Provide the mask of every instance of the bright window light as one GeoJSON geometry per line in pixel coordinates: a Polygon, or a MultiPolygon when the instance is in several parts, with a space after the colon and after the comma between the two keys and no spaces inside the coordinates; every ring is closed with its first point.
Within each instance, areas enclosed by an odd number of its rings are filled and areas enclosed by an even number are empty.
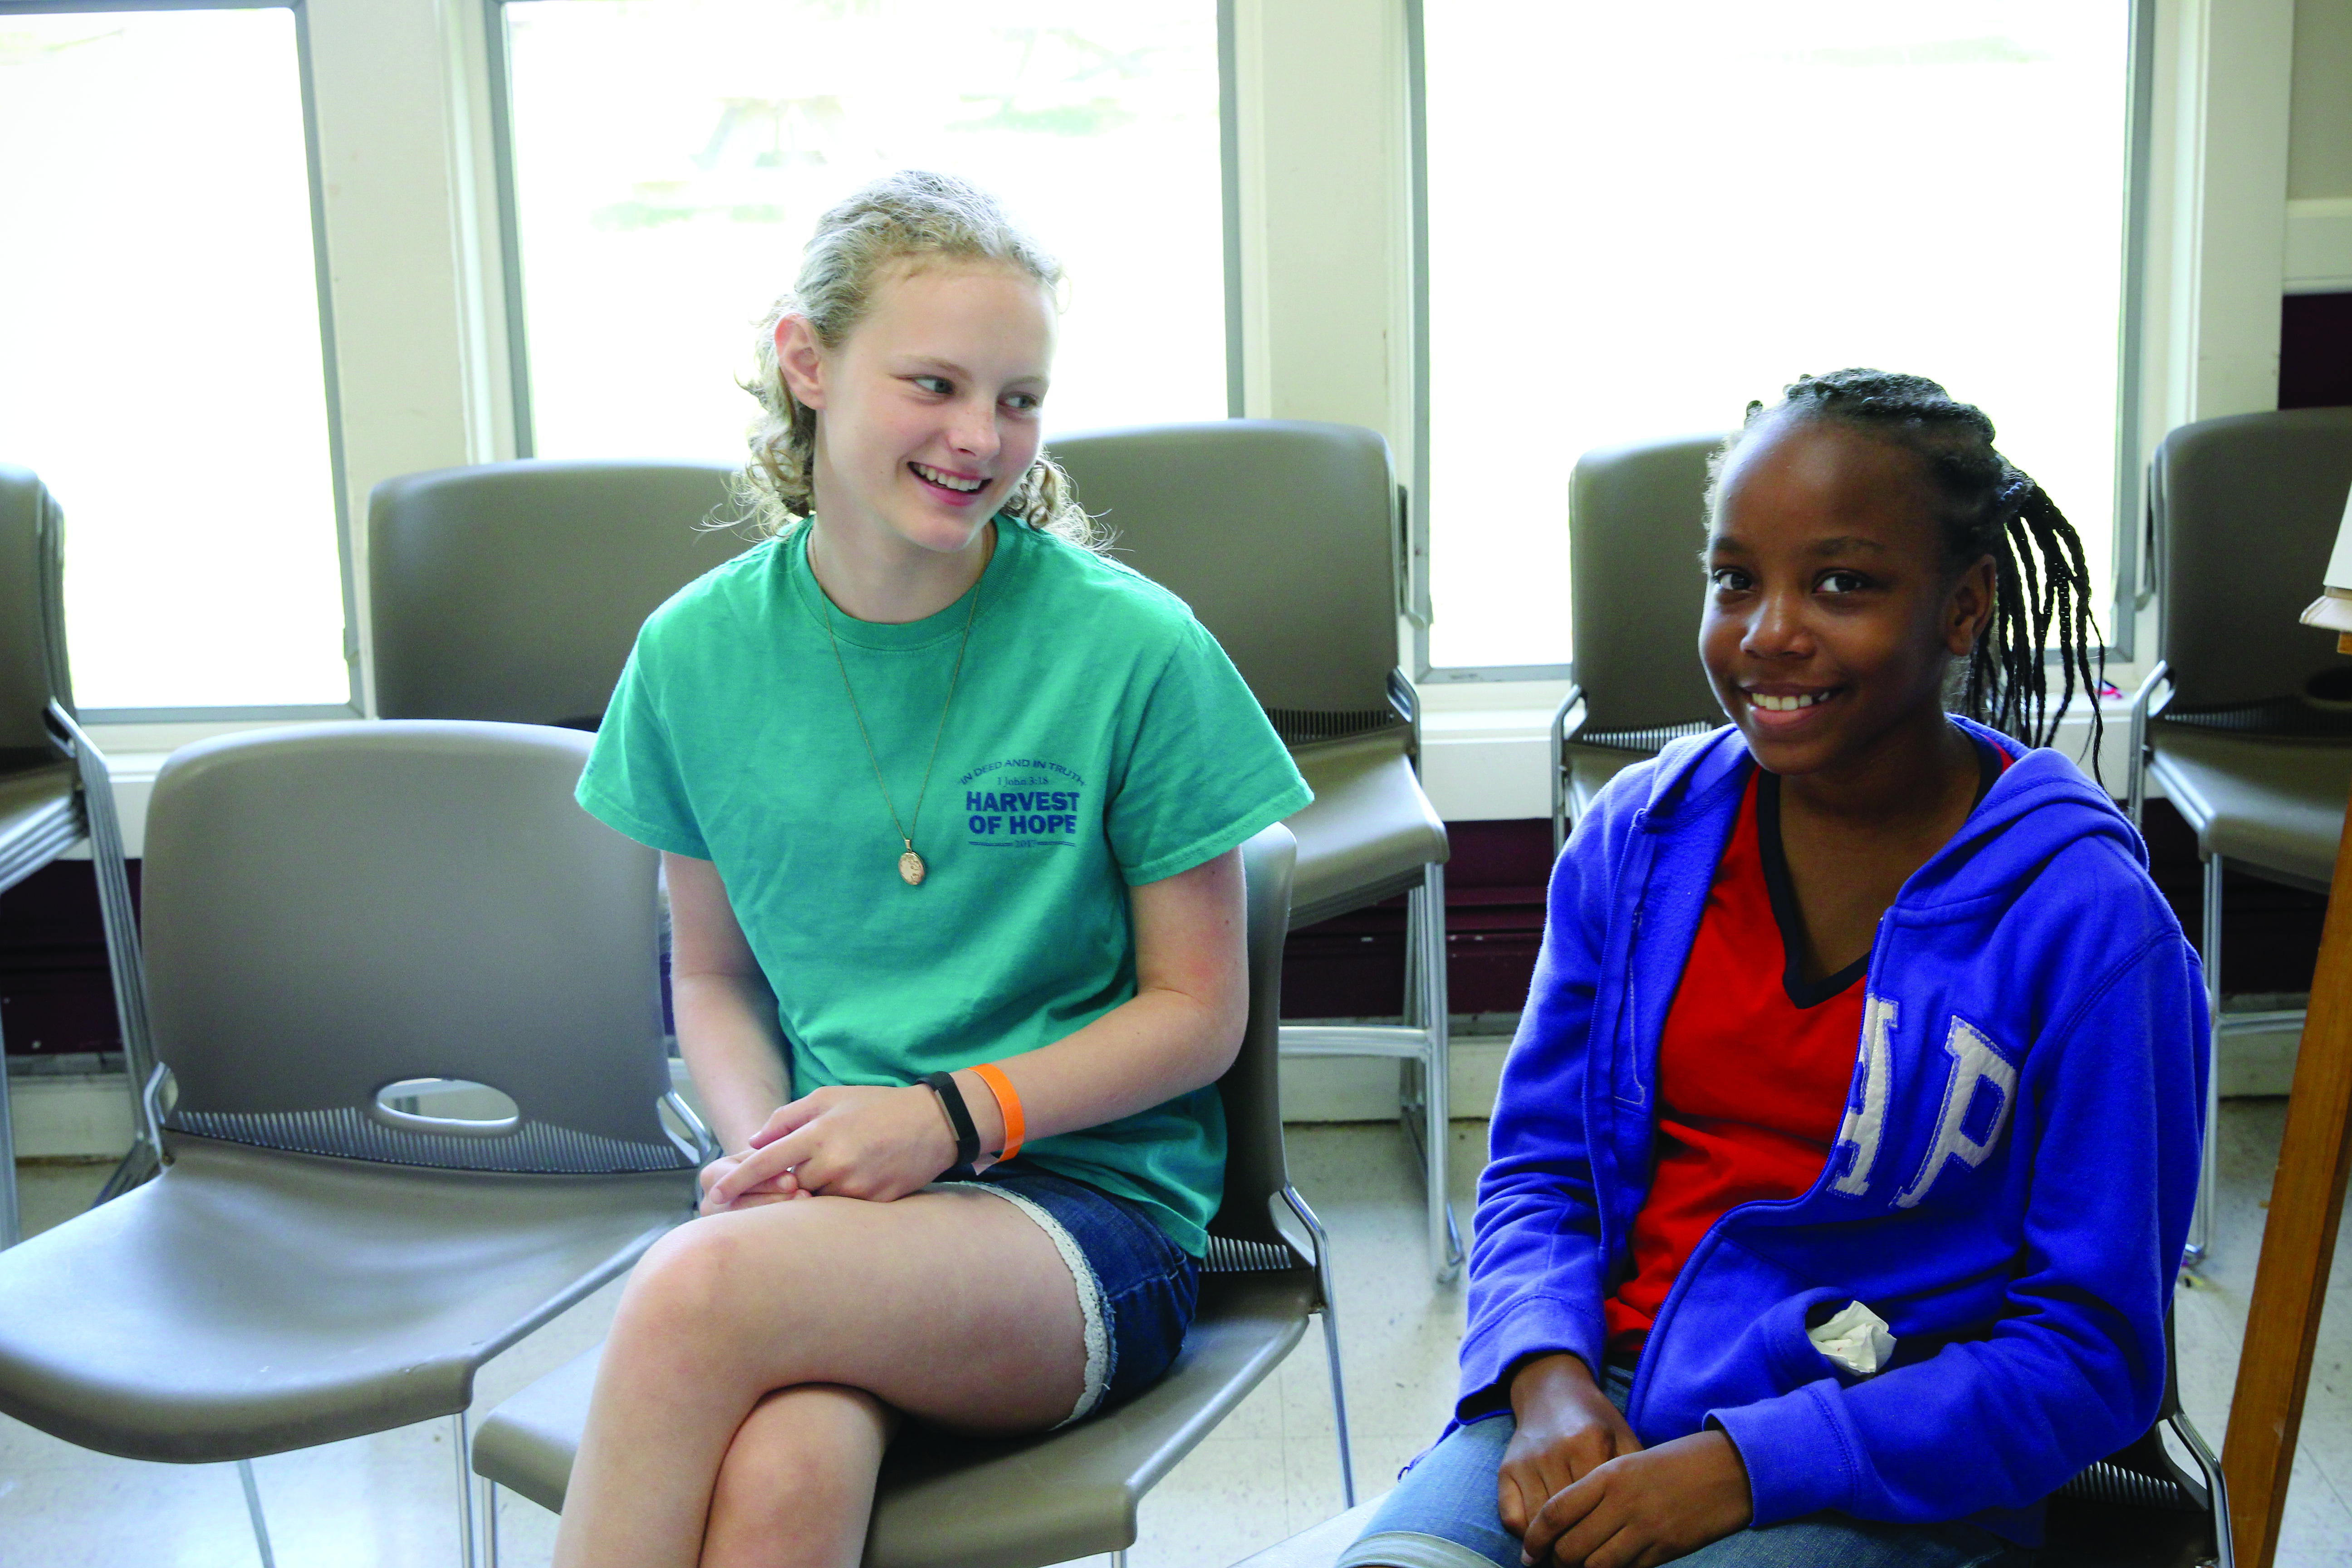
{"type": "Polygon", "coordinates": [[[65,510],[68,544],[67,614],[77,702],[89,710],[343,704],[350,699],[301,87],[294,14],[274,8],[0,16],[0,458],[37,471],[65,510]]]}
{"type": "Polygon", "coordinates": [[[1568,609],[1567,485],[1577,455],[1607,444],[1736,428],[1750,398],[1772,402],[1796,376],[1859,364],[1928,375],[1990,414],[2004,454],[2040,480],[2082,532],[2095,581],[2113,582],[2128,101],[2129,0],[1949,0],[1931,7],[1859,0],[1687,0],[1667,6],[1583,0],[1424,6],[1429,262],[1432,664],[1457,668],[1562,664],[1573,656],[1568,609]]]}
{"type": "Polygon", "coordinates": [[[968,177],[1000,195],[1066,264],[1071,279],[1046,417],[1048,431],[1144,421],[1220,418],[1226,413],[1220,122],[1215,0],[519,0],[504,6],[533,451],[541,457],[740,456],[755,405],[734,384],[749,372],[751,327],[790,283],[818,214],[864,181],[902,167],[929,167],[968,177]]]}

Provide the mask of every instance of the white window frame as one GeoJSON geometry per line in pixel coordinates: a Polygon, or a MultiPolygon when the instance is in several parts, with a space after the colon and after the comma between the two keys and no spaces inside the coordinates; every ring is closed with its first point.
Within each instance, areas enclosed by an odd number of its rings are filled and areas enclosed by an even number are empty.
{"type": "MultiPolygon", "coordinates": [[[[244,728],[257,723],[352,719],[362,713],[357,628],[358,587],[353,562],[351,509],[347,505],[335,325],[311,53],[310,0],[0,0],[0,19],[13,15],[123,14],[204,10],[287,10],[294,24],[306,159],[307,184],[331,487],[333,497],[348,699],[344,703],[214,705],[174,707],[79,707],[79,717],[96,737],[123,726],[208,724],[244,728]]],[[[66,517],[68,550],[71,552],[72,516],[66,517]]]]}
{"type": "MultiPolygon", "coordinates": [[[[556,0],[470,0],[481,7],[484,76],[486,80],[491,182],[495,191],[497,231],[501,259],[499,280],[506,337],[505,360],[510,404],[508,415],[513,457],[530,458],[535,447],[512,129],[512,85],[508,14],[512,6],[552,3],[556,0]]],[[[1245,403],[1242,284],[1240,142],[1235,58],[1235,0],[1216,0],[1217,55],[1220,94],[1220,139],[1227,417],[1240,417],[1245,403]]]]}
{"type": "MultiPolygon", "coordinates": [[[[2129,0],[2124,233],[2118,262],[2121,268],[2114,574],[2103,623],[2110,629],[2109,658],[2129,661],[2137,645],[2136,607],[2147,601],[2142,552],[2145,471],[2143,422],[2140,416],[2149,178],[2159,0],[2129,0]]],[[[1431,517],[1442,508],[1428,498],[1443,498],[1442,477],[1432,473],[1427,120],[1423,0],[1405,0],[1408,52],[1413,278],[1412,335],[1414,374],[1410,560],[1413,567],[1407,596],[1413,679],[1425,685],[1574,681],[1574,662],[1496,666],[1436,666],[1429,651],[1433,611],[1430,588],[1431,517]]]]}

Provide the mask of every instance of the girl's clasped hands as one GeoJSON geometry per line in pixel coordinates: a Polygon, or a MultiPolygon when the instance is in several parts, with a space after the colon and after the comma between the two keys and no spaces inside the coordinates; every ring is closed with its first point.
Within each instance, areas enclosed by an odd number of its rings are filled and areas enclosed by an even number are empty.
{"type": "Polygon", "coordinates": [[[1521,1368],[1510,1386],[1517,1426],[1497,1477],[1501,1522],[1522,1538],[1522,1563],[1580,1568],[1651,1568],[1744,1528],[1751,1517],[1748,1473],[1736,1447],[1721,1431],[1711,1429],[1646,1448],[1576,1356],[1563,1353],[1537,1358],[1521,1368]]]}
{"type": "Polygon", "coordinates": [[[822,1194],[887,1202],[919,1191],[955,1162],[955,1137],[932,1090],[920,1085],[887,1088],[838,1086],[821,1088],[772,1111],[744,1150],[712,1162],[701,1171],[700,1215],[709,1215],[822,1194]]]}

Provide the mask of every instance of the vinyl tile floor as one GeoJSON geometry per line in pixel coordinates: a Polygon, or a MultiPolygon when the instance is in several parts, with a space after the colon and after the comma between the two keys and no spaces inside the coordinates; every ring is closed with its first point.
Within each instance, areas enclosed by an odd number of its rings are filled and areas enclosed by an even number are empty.
{"type": "MultiPolygon", "coordinates": [[[[1465,1316],[1462,1287],[1434,1285],[1424,1264],[1417,1178],[1394,1124],[1294,1126],[1288,1137],[1294,1178],[1331,1231],[1336,1257],[1349,1415],[1360,1495],[1374,1496],[1441,1427],[1453,1395],[1454,1355],[1465,1316]]],[[[258,1562],[233,1467],[152,1465],[90,1454],[0,1416],[0,1563],[12,1568],[251,1568],[258,1562]]],[[[1340,1510],[1341,1496],[1328,1377],[1319,1333],[1310,1333],[1297,1352],[1145,1500],[1132,1568],[1223,1568],[1340,1510]]],[[[448,1424],[436,1422],[256,1462],[278,1562],[285,1568],[419,1568],[457,1563],[456,1469],[448,1424]]],[[[2222,1190],[2212,1259],[2178,1297],[2183,1399],[2212,1447],[2219,1451],[2285,1102],[2261,1099],[2224,1104],[2222,1190]]],[[[2352,1277],[2348,1268],[2332,1294],[2315,1363],[2279,1563],[2284,1568],[2352,1567],[2352,1277]]],[[[600,1292],[488,1365],[477,1382],[477,1415],[602,1336],[617,1288],[600,1292]]],[[[89,1201],[106,1173],[100,1166],[26,1165],[20,1172],[27,1232],[64,1221],[89,1201]]],[[[549,1560],[553,1517],[511,1496],[500,1510],[506,1568],[536,1568],[549,1560]]],[[[1454,1198],[1465,1225],[1485,1140],[1483,1122],[1454,1125],[1454,1198]]]]}

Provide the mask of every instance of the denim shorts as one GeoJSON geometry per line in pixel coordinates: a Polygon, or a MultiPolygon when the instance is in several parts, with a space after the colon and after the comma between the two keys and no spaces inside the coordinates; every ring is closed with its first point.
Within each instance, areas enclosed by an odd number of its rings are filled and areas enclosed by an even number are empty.
{"type": "MultiPolygon", "coordinates": [[[[1497,1489],[1500,1465],[1516,1426],[1507,1410],[1458,1427],[1421,1458],[1376,1510],[1365,1533],[1339,1559],[1335,1568],[1521,1568],[1520,1542],[1500,1521],[1497,1489]]],[[[1759,1529],[1742,1530],[1677,1560],[1696,1568],[2023,1568],[2037,1556],[1969,1521],[1895,1525],[1827,1512],[1759,1529]]],[[[1629,1371],[1612,1361],[1603,1371],[1603,1390],[1622,1412],[1629,1402],[1629,1371]]]]}
{"type": "Polygon", "coordinates": [[[1018,1206],[1051,1237],[1074,1279],[1085,1322],[1087,1369],[1084,1390],[1063,1426],[1123,1402],[1161,1378],[1175,1359],[1196,1307],[1201,1264],[1169,1238],[1139,1204],[1017,1162],[941,1184],[972,1184],[1018,1206]]]}

